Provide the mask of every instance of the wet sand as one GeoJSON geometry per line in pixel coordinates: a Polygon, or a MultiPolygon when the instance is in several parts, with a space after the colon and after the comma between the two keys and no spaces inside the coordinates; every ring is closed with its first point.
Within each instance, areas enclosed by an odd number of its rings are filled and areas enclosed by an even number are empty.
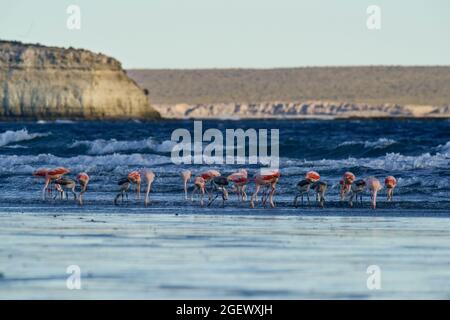
{"type": "Polygon", "coordinates": [[[435,212],[432,217],[422,217],[420,212],[404,211],[402,216],[390,216],[390,211],[380,209],[373,218],[368,210],[352,210],[352,217],[337,209],[308,211],[306,216],[302,210],[249,210],[221,209],[220,214],[213,209],[200,211],[196,208],[178,215],[171,209],[157,208],[94,212],[66,208],[62,214],[39,212],[30,207],[22,210],[2,208],[0,215],[0,299],[128,299],[199,299],[203,298],[246,299],[336,299],[450,298],[450,221],[448,212],[435,212]],[[69,290],[66,286],[66,270],[69,265],[78,265],[81,269],[81,290],[69,290]],[[368,290],[366,283],[368,276],[366,270],[369,265],[378,265],[381,270],[381,290],[368,290]]]}

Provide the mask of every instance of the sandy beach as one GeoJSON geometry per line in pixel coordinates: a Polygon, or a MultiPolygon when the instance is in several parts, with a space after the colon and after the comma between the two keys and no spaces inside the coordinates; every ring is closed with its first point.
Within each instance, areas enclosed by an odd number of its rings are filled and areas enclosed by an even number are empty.
{"type": "Polygon", "coordinates": [[[0,299],[205,299],[209,298],[238,299],[371,299],[422,298],[448,299],[450,290],[450,237],[448,233],[450,221],[448,212],[437,212],[434,217],[419,217],[420,213],[410,212],[407,217],[390,217],[388,211],[379,209],[377,217],[359,216],[356,209],[351,216],[334,216],[336,209],[310,211],[306,217],[296,210],[285,209],[283,214],[275,214],[270,210],[243,210],[238,214],[232,209],[223,209],[219,215],[207,208],[200,213],[177,214],[164,208],[134,209],[131,213],[64,210],[64,214],[46,214],[31,207],[19,210],[13,208],[0,214],[0,299]],[[69,275],[65,272],[69,265],[78,265],[81,271],[81,290],[69,290],[65,284],[69,275]],[[378,265],[381,271],[381,290],[368,290],[366,283],[369,276],[366,272],[369,265],[378,265]]]}

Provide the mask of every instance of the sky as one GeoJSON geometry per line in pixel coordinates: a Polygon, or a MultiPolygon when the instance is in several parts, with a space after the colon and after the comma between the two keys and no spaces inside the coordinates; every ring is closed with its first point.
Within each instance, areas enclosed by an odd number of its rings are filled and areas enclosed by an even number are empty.
{"type": "Polygon", "coordinates": [[[210,0],[46,0],[0,0],[0,39],[57,46],[82,48],[110,55],[120,60],[125,68],[179,69],[208,68],[262,68],[316,66],[365,65],[450,65],[450,0],[210,0]],[[80,29],[67,29],[67,21],[70,17],[66,10],[71,4],[80,7],[80,29]],[[372,13],[368,14],[367,7],[377,5],[380,9],[380,29],[369,29],[366,24],[372,13]]]}

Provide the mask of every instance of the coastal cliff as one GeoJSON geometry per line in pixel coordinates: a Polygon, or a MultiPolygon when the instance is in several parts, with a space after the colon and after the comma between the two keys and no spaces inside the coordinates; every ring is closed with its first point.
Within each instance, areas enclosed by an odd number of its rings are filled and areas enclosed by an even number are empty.
{"type": "Polygon", "coordinates": [[[437,107],[433,106],[417,105],[407,105],[385,104],[374,105],[351,103],[330,102],[318,101],[308,101],[301,103],[289,102],[242,103],[192,104],[184,104],[154,105],[155,109],[159,111],[165,118],[180,119],[281,119],[338,119],[361,118],[450,118],[450,108],[446,106],[437,107]]]}
{"type": "Polygon", "coordinates": [[[0,41],[0,120],[19,119],[83,119],[87,120],[106,119],[152,119],[161,117],[149,104],[148,98],[144,92],[126,73],[122,68],[120,62],[103,54],[96,54],[86,50],[68,48],[68,49],[5,41],[0,41]]]}

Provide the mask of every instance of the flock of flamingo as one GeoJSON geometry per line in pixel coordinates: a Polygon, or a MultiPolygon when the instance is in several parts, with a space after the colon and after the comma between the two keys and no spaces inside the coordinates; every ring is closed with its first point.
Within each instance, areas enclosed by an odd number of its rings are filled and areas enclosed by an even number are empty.
{"type": "MultiPolygon", "coordinates": [[[[208,207],[221,195],[223,205],[229,196],[227,187],[233,186],[231,191],[236,193],[238,200],[243,202],[247,200],[246,187],[253,180],[255,184],[255,190],[250,199],[250,207],[254,208],[258,197],[258,193],[262,190],[261,204],[266,207],[267,201],[271,207],[275,207],[273,199],[280,176],[280,170],[272,170],[256,175],[250,179],[246,170],[242,169],[227,176],[223,175],[216,170],[207,170],[194,177],[194,187],[190,197],[190,201],[194,201],[194,197],[197,192],[201,206],[204,206],[203,197],[208,194],[208,207]]],[[[65,177],[71,170],[62,167],[51,169],[40,169],[32,174],[36,177],[45,178],[45,183],[42,192],[42,197],[46,200],[47,192],[51,194],[53,184],[55,192],[54,199],[59,195],[61,199],[68,196],[66,189],[72,193],[75,201],[83,205],[83,195],[87,190],[90,177],[86,172],[82,172],[77,175],[76,180],[65,177]],[[78,182],[80,189],[78,196],[75,190],[78,182]]],[[[345,172],[340,182],[340,201],[348,200],[350,206],[353,207],[353,200],[362,202],[362,193],[367,188],[370,193],[372,209],[376,209],[377,195],[383,186],[378,179],[374,177],[356,180],[356,176],[351,172],[345,172]]],[[[141,176],[145,177],[147,185],[144,202],[146,207],[150,202],[149,195],[156,175],[150,170],[145,169],[137,171],[132,171],[118,181],[118,192],[114,199],[114,204],[118,205],[120,197],[123,204],[125,196],[127,201],[131,184],[136,186],[137,199],[140,199],[141,176]]],[[[327,185],[316,171],[309,171],[297,185],[297,193],[294,199],[294,207],[298,206],[299,197],[303,206],[303,198],[306,194],[308,205],[310,201],[309,196],[311,189],[315,194],[317,203],[324,208],[327,185]]],[[[387,201],[393,201],[393,193],[397,184],[396,177],[389,176],[384,180],[387,192],[387,201]]],[[[181,171],[181,177],[184,184],[184,194],[185,200],[189,200],[188,188],[193,175],[190,170],[181,171]]]]}

